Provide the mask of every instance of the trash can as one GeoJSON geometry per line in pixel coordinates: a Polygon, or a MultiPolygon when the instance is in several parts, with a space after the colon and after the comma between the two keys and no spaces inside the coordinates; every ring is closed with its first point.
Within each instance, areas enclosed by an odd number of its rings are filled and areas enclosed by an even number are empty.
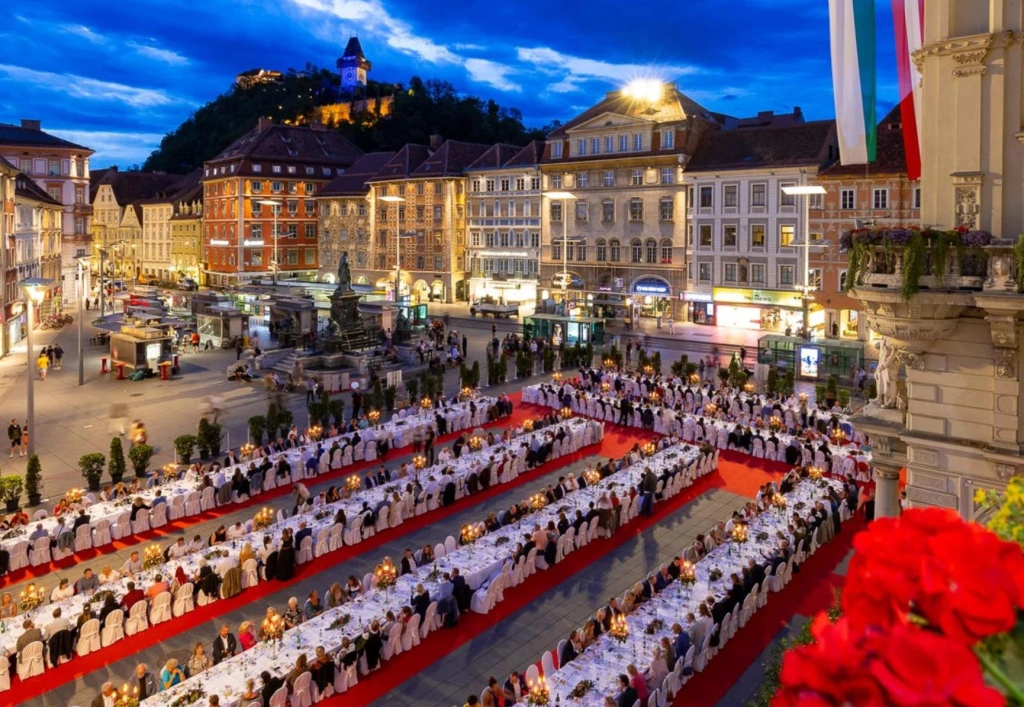
{"type": "Polygon", "coordinates": [[[661,314],[656,317],[656,328],[661,330],[662,326],[663,318],[661,314]]]}

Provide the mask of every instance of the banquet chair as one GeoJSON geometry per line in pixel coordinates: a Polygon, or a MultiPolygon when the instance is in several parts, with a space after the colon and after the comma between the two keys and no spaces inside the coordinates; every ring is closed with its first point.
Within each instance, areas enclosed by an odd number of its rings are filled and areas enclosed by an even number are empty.
{"type": "Polygon", "coordinates": [[[389,660],[402,652],[402,636],[401,636],[403,624],[400,622],[396,622],[389,631],[388,638],[380,656],[382,660],[389,660]]]}
{"type": "Polygon", "coordinates": [[[289,698],[287,684],[276,691],[271,698],[268,707],[287,707],[289,698]]]}
{"type": "Polygon", "coordinates": [[[346,446],[342,454],[341,462],[341,466],[344,467],[351,466],[353,463],[352,446],[346,446]]]}
{"type": "Polygon", "coordinates": [[[10,688],[9,660],[2,660],[0,663],[0,692],[8,691],[10,688]]]}
{"type": "Polygon", "coordinates": [[[101,634],[102,647],[107,647],[117,641],[124,639],[125,635],[124,630],[124,612],[121,608],[111,612],[106,618],[101,634]]]}
{"type": "Polygon", "coordinates": [[[728,636],[730,640],[735,636],[739,626],[739,616],[741,609],[741,604],[735,604],[731,613],[730,619],[729,632],[728,636]]]}
{"type": "Polygon", "coordinates": [[[330,551],[329,539],[331,531],[331,528],[324,528],[318,531],[314,551],[314,556],[319,557],[330,551]]]}
{"type": "Polygon", "coordinates": [[[187,494],[185,498],[185,506],[184,515],[188,516],[197,515],[202,512],[201,497],[200,493],[197,491],[192,491],[187,494]]]}
{"type": "Polygon", "coordinates": [[[563,554],[566,556],[572,553],[575,548],[575,526],[570,526],[567,530],[564,536],[565,541],[563,554]]]}
{"type": "Polygon", "coordinates": [[[128,536],[132,534],[130,516],[130,512],[126,511],[116,516],[111,532],[114,539],[120,539],[128,536]]]}
{"type": "Polygon", "coordinates": [[[531,685],[537,683],[540,676],[540,674],[536,664],[532,664],[527,668],[525,677],[526,679],[526,684],[531,685]]]}
{"type": "Polygon", "coordinates": [[[545,651],[542,655],[541,661],[542,669],[545,678],[550,678],[555,672],[553,656],[551,651],[545,651]]]}
{"type": "Polygon", "coordinates": [[[203,513],[215,507],[216,503],[215,496],[216,490],[211,486],[204,489],[203,490],[200,497],[200,508],[203,513]]]}
{"type": "Polygon", "coordinates": [[[307,671],[298,677],[293,684],[293,693],[290,699],[290,707],[312,707],[312,690],[311,685],[312,673],[307,671]]]}
{"type": "Polygon", "coordinates": [[[496,603],[496,596],[495,592],[496,582],[492,583],[477,590],[472,596],[470,610],[479,614],[486,614],[493,609],[496,603]]]}
{"type": "Polygon", "coordinates": [[[444,546],[445,545],[446,554],[449,554],[453,552],[457,549],[457,543],[455,538],[451,534],[445,538],[444,546]]]}
{"type": "Polygon", "coordinates": [[[36,511],[33,515],[33,520],[38,521],[42,520],[48,517],[48,512],[44,509],[36,511]]]}
{"type": "MultiPolygon", "coordinates": [[[[79,656],[84,656],[90,653],[97,651],[101,648],[100,633],[100,620],[95,618],[87,621],[82,625],[81,632],[78,639],[76,651],[79,656]]],[[[0,661],[1,664],[7,661],[0,661]]]]}
{"type": "Polygon", "coordinates": [[[124,627],[126,635],[131,636],[148,628],[147,614],[148,604],[144,601],[140,601],[133,605],[130,611],[124,627]]]}
{"type": "Polygon", "coordinates": [[[512,582],[511,586],[516,586],[521,584],[524,579],[525,556],[520,556],[520,557],[516,566],[512,573],[512,582]]]}
{"type": "Polygon", "coordinates": [[[375,577],[373,573],[366,573],[362,581],[364,592],[369,592],[371,588],[375,585],[375,577]]]}
{"type": "Polygon", "coordinates": [[[243,588],[249,588],[257,585],[259,581],[258,572],[258,564],[255,558],[250,558],[243,563],[242,568],[242,577],[241,582],[243,588]]]}
{"type": "Polygon", "coordinates": [[[29,561],[32,566],[36,566],[44,564],[48,564],[51,560],[50,537],[43,537],[35,540],[32,545],[32,548],[29,554],[29,561]]]}
{"type": "Polygon", "coordinates": [[[647,703],[647,707],[658,707],[659,703],[659,698],[660,690],[656,689],[650,693],[647,703]]]}
{"type": "Polygon", "coordinates": [[[691,644],[687,651],[684,659],[677,662],[678,670],[680,681],[680,687],[688,682],[692,676],[695,657],[696,655],[696,646],[691,644]],[[689,674],[686,673],[689,668],[689,674]]]}
{"type": "Polygon", "coordinates": [[[365,448],[364,455],[364,461],[375,461],[377,458],[377,445],[375,441],[372,443],[367,443],[365,448]]]}
{"type": "Polygon", "coordinates": [[[425,639],[430,633],[438,628],[436,615],[438,605],[436,601],[432,601],[429,605],[425,614],[425,617],[419,629],[420,638],[425,639]]]}
{"type": "Polygon", "coordinates": [[[576,550],[586,545],[588,541],[588,523],[590,522],[586,521],[581,524],[579,531],[576,536],[575,543],[576,550]]]}
{"type": "Polygon", "coordinates": [[[594,541],[598,536],[598,532],[602,530],[599,523],[597,518],[594,518],[595,522],[592,522],[588,531],[588,538],[587,540],[588,544],[594,541]]]}
{"type": "Polygon", "coordinates": [[[365,452],[366,444],[364,441],[360,441],[354,448],[353,457],[354,461],[363,461],[365,456],[365,452]]]}
{"type": "Polygon", "coordinates": [[[391,504],[389,512],[389,527],[394,528],[403,523],[404,519],[403,514],[405,507],[404,501],[399,501],[391,504]]]}
{"type": "Polygon", "coordinates": [[[756,604],[758,609],[763,608],[767,604],[770,591],[770,577],[765,577],[760,586],[760,588],[757,594],[757,600],[756,604]]]}
{"type": "Polygon", "coordinates": [[[136,520],[130,521],[132,534],[138,534],[151,530],[149,513],[145,511],[142,511],[137,514],[136,520]]]}
{"type": "Polygon", "coordinates": [[[149,618],[150,625],[155,625],[171,619],[171,606],[172,596],[169,591],[165,591],[156,596],[150,609],[149,618]]]}
{"type": "Polygon", "coordinates": [[[401,639],[403,652],[408,651],[420,644],[419,630],[421,621],[419,613],[414,613],[408,622],[407,627],[403,634],[401,639]]]}
{"type": "Polygon", "coordinates": [[[710,658],[710,642],[714,632],[709,630],[706,634],[702,643],[700,652],[695,654],[692,665],[694,672],[701,672],[705,669],[710,658]]]}
{"type": "MultiPolygon", "coordinates": [[[[193,599],[194,585],[190,582],[179,587],[175,592],[172,610],[175,617],[179,617],[195,608],[193,599]]],[[[252,564],[255,572],[255,560],[249,560],[252,564]]]]}
{"type": "Polygon", "coordinates": [[[356,544],[361,541],[361,516],[356,516],[348,520],[347,528],[343,532],[343,540],[346,545],[351,545],[356,544]]]}
{"type": "Polygon", "coordinates": [[[177,520],[185,515],[185,507],[186,495],[182,494],[173,497],[168,504],[170,505],[169,516],[170,520],[177,520]]]}
{"type": "Polygon", "coordinates": [[[533,547],[526,556],[526,561],[524,567],[524,579],[533,575],[537,570],[536,564],[537,548],[533,547]]]}
{"type": "Polygon", "coordinates": [[[744,600],[741,606],[739,617],[739,627],[743,627],[745,626],[756,609],[757,595],[758,589],[756,585],[744,600]]]}
{"type": "Polygon", "coordinates": [[[767,578],[769,581],[769,585],[772,592],[777,592],[781,591],[784,585],[786,564],[784,563],[777,566],[774,572],[767,578]]]}
{"type": "Polygon", "coordinates": [[[446,545],[439,543],[434,546],[434,552],[435,558],[445,557],[447,554],[446,545]]]}
{"type": "Polygon", "coordinates": [[[556,656],[558,659],[558,663],[559,667],[562,667],[566,664],[563,658],[565,648],[568,644],[568,639],[561,639],[558,643],[556,647],[556,656]]]}
{"type": "Polygon", "coordinates": [[[389,528],[389,517],[390,511],[386,512],[381,512],[376,523],[374,528],[375,532],[381,532],[389,528]]]}
{"type": "Polygon", "coordinates": [[[74,552],[80,552],[84,550],[91,549],[92,545],[92,529],[89,524],[83,524],[76,529],[75,534],[74,552]]]}
{"type": "Polygon", "coordinates": [[[9,571],[13,571],[24,567],[29,564],[29,542],[26,540],[22,540],[15,543],[10,551],[9,564],[9,571]]]}
{"type": "Polygon", "coordinates": [[[350,688],[358,684],[358,666],[355,664],[347,668],[340,668],[336,671],[335,684],[335,692],[338,694],[346,692],[350,688]]]}
{"type": "Polygon", "coordinates": [[[162,527],[168,523],[168,508],[166,503],[160,503],[153,506],[150,522],[152,528],[162,527]]]}
{"type": "Polygon", "coordinates": [[[17,673],[20,680],[24,680],[44,673],[45,667],[43,657],[43,643],[40,641],[36,641],[29,644],[18,653],[17,658],[17,673]]]}
{"type": "Polygon", "coordinates": [[[296,558],[296,564],[304,564],[310,562],[313,558],[313,540],[312,536],[306,536],[301,543],[296,558]]]}

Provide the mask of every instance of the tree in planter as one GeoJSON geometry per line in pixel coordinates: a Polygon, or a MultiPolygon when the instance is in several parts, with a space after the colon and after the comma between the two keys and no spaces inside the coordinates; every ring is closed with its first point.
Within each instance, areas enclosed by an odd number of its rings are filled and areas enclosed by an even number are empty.
{"type": "Polygon", "coordinates": [[[623,355],[621,351],[616,346],[612,346],[608,351],[607,358],[613,362],[616,367],[621,368],[623,363],[623,355]]]}
{"type": "Polygon", "coordinates": [[[838,383],[835,375],[830,375],[827,380],[826,385],[825,398],[830,408],[836,400],[838,383]]]}
{"type": "Polygon", "coordinates": [[[112,482],[116,484],[121,482],[126,470],[126,463],[121,440],[119,436],[112,438],[110,446],[110,455],[108,463],[108,469],[112,482]]]}
{"type": "Polygon", "coordinates": [[[154,453],[154,448],[147,444],[139,444],[133,446],[129,451],[128,456],[132,463],[135,475],[139,478],[144,478],[147,474],[148,465],[152,458],[154,453]]]}
{"type": "Polygon", "coordinates": [[[265,417],[266,421],[266,429],[269,437],[272,439],[276,436],[280,425],[279,416],[279,407],[273,402],[269,403],[267,412],[265,417]]]}
{"type": "Polygon", "coordinates": [[[722,385],[726,385],[728,381],[730,376],[730,372],[728,368],[724,367],[719,367],[717,375],[720,380],[722,385]]]}
{"type": "Polygon", "coordinates": [[[476,389],[480,386],[481,374],[479,361],[474,361],[472,367],[471,371],[472,381],[472,388],[476,389]]]}
{"type": "Polygon", "coordinates": [[[503,383],[507,380],[508,370],[508,359],[506,354],[502,353],[498,362],[498,371],[499,383],[503,383]]]}
{"type": "MultiPolygon", "coordinates": [[[[265,416],[260,415],[256,415],[248,418],[248,430],[251,443],[257,446],[261,446],[262,444],[264,433],[267,427],[267,421],[265,416]]],[[[183,456],[182,462],[188,464],[188,459],[183,456]]],[[[179,450],[179,455],[182,453],[179,450]]]]}
{"type": "Polygon", "coordinates": [[[816,404],[824,403],[826,399],[826,388],[825,384],[815,384],[815,400],[816,404]]]}
{"type": "MultiPolygon", "coordinates": [[[[188,434],[178,436],[174,441],[174,447],[181,464],[189,464],[193,453],[198,441],[195,435],[188,434]]],[[[258,445],[262,443],[262,431],[261,429],[259,439],[253,441],[258,445]]],[[[252,418],[249,419],[250,430],[252,430],[252,418]]]]}
{"type": "Polygon", "coordinates": [[[395,386],[387,386],[384,390],[384,405],[387,411],[390,412],[394,411],[397,394],[397,390],[395,386]]]}
{"type": "Polygon", "coordinates": [[[787,369],[784,379],[784,388],[783,393],[788,396],[794,392],[795,386],[795,372],[791,369],[787,369]]]}
{"type": "Polygon", "coordinates": [[[414,405],[418,399],[419,383],[417,379],[414,378],[404,382],[405,389],[409,397],[410,405],[414,405]]]}
{"type": "Polygon", "coordinates": [[[0,477],[0,494],[5,502],[7,512],[14,512],[18,510],[21,495],[23,490],[23,483],[21,477],[14,475],[0,477]]]}
{"type": "Polygon", "coordinates": [[[213,436],[212,425],[206,417],[202,417],[198,422],[197,437],[200,459],[207,461],[214,452],[213,445],[213,436]]]}
{"type": "Polygon", "coordinates": [[[544,348],[542,355],[543,363],[543,369],[545,373],[551,373],[554,369],[556,356],[553,348],[549,346],[544,348]]]}
{"type": "Polygon", "coordinates": [[[697,364],[690,362],[688,362],[685,367],[684,371],[686,376],[688,382],[692,377],[698,373],[699,368],[697,364]]]}
{"type": "Polygon", "coordinates": [[[729,383],[734,389],[742,389],[746,384],[748,380],[748,376],[747,372],[738,366],[730,366],[729,383]]]}
{"type": "Polygon", "coordinates": [[[43,484],[41,473],[41,464],[38,455],[33,454],[28,459],[25,477],[25,488],[27,493],[29,506],[39,505],[41,499],[43,484]]]}
{"type": "Polygon", "coordinates": [[[527,350],[520,350],[516,355],[516,360],[517,378],[527,378],[533,373],[534,362],[532,354],[527,350]]]}
{"type": "Polygon", "coordinates": [[[851,398],[851,393],[850,389],[843,388],[838,390],[837,399],[838,403],[843,409],[847,409],[849,407],[851,398]]]}
{"type": "Polygon", "coordinates": [[[650,359],[650,364],[654,369],[656,374],[660,374],[662,369],[662,361],[660,352],[656,351],[650,359]]]}
{"type": "Polygon", "coordinates": [[[92,491],[98,491],[100,488],[100,482],[106,462],[106,458],[100,453],[92,453],[81,456],[78,463],[83,476],[87,481],[88,489],[92,491]]]}
{"type": "Polygon", "coordinates": [[[768,369],[766,385],[768,393],[773,396],[777,393],[778,387],[778,370],[773,366],[768,369]]]}
{"type": "Polygon", "coordinates": [[[289,410],[283,409],[278,412],[278,423],[280,432],[280,436],[287,438],[288,435],[294,422],[293,413],[289,410]]]}
{"type": "Polygon", "coordinates": [[[318,408],[321,412],[319,416],[315,415],[311,415],[311,419],[317,424],[321,424],[323,428],[329,427],[332,417],[339,426],[344,422],[344,400],[334,400],[326,403],[326,408],[324,403],[317,403],[318,408]]]}
{"type": "Polygon", "coordinates": [[[675,376],[680,378],[684,376],[687,366],[689,362],[687,354],[683,354],[679,360],[670,364],[670,372],[675,376]]]}

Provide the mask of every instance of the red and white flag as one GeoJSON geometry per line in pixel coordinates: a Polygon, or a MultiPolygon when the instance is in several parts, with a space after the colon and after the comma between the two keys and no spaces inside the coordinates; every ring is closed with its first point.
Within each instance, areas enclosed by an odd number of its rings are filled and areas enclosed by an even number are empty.
{"type": "Polygon", "coordinates": [[[893,8],[900,107],[908,177],[913,180],[919,179],[921,172],[921,159],[919,138],[922,118],[920,97],[921,85],[921,76],[912,59],[913,53],[921,48],[923,43],[924,0],[892,0],[893,8]]]}

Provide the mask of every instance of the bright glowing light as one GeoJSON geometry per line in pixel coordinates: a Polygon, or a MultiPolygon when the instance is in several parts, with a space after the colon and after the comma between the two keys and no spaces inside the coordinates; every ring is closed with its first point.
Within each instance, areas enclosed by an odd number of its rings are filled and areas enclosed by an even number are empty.
{"type": "Polygon", "coordinates": [[[636,100],[652,103],[657,102],[662,96],[663,85],[661,80],[655,79],[636,79],[631,82],[623,89],[623,93],[627,96],[636,100]]]}

